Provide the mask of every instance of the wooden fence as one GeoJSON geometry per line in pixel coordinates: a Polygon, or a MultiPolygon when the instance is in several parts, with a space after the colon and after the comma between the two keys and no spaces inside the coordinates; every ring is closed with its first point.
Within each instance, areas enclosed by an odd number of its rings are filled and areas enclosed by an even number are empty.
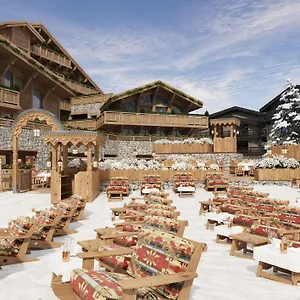
{"type": "MultiPolygon", "coordinates": [[[[113,177],[127,177],[129,181],[142,181],[144,177],[142,176],[155,174],[156,175],[160,175],[161,181],[173,181],[175,174],[179,172],[187,172],[191,173],[195,181],[204,181],[206,173],[207,173],[216,172],[211,170],[206,170],[197,169],[193,170],[189,170],[187,171],[181,170],[99,170],[99,180],[102,181],[109,181],[113,177]]],[[[220,171],[216,171],[217,172],[222,172],[220,171]]]]}
{"type": "MultiPolygon", "coordinates": [[[[19,170],[19,189],[21,192],[28,191],[32,189],[32,171],[27,169],[22,169],[24,170],[19,170]]],[[[1,178],[0,183],[0,191],[7,191],[12,190],[12,170],[10,169],[2,169],[0,174],[1,178]]]]}
{"type": "Polygon", "coordinates": [[[260,181],[289,181],[293,178],[300,178],[300,169],[291,169],[285,168],[287,169],[255,169],[254,172],[254,179],[260,181]]]}
{"type": "Polygon", "coordinates": [[[213,151],[213,145],[209,144],[153,144],[152,148],[154,153],[159,153],[172,154],[176,153],[176,154],[180,153],[181,154],[202,153],[212,153],[213,151]]]}
{"type": "Polygon", "coordinates": [[[298,144],[296,145],[278,146],[272,146],[272,154],[275,155],[284,155],[289,158],[294,158],[298,161],[300,161],[300,144],[298,144]],[[287,152],[286,154],[283,154],[282,151],[283,148],[285,148],[287,152]]]}

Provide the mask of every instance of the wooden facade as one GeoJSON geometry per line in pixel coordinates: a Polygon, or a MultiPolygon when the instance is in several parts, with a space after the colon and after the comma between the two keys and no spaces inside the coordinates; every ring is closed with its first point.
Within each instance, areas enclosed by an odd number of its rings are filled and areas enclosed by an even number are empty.
{"type": "Polygon", "coordinates": [[[70,98],[74,96],[93,93],[103,94],[100,89],[42,24],[32,23],[22,21],[0,22],[0,117],[7,115],[14,117],[20,112],[32,108],[43,108],[55,114],[59,119],[62,111],[71,111],[70,98]]]}

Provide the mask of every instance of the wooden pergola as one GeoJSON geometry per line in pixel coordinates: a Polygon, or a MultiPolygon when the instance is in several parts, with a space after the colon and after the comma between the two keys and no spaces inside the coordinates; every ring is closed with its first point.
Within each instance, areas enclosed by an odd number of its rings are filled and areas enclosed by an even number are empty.
{"type": "Polygon", "coordinates": [[[87,131],[58,131],[56,132],[44,132],[42,133],[45,143],[50,145],[52,155],[51,170],[51,202],[56,203],[60,202],[62,198],[71,194],[78,194],[88,199],[88,201],[92,201],[97,197],[100,192],[100,182],[98,169],[99,157],[99,148],[104,145],[106,139],[104,135],[97,132],[87,131]],[[71,169],[68,168],[68,148],[73,145],[77,147],[82,145],[86,147],[87,167],[87,171],[80,171],[74,174],[71,169]]]}
{"type": "Polygon", "coordinates": [[[238,128],[240,125],[240,120],[236,118],[225,118],[223,119],[216,119],[210,120],[210,124],[211,132],[213,137],[214,145],[214,153],[237,153],[237,136],[239,133],[238,128]]]}

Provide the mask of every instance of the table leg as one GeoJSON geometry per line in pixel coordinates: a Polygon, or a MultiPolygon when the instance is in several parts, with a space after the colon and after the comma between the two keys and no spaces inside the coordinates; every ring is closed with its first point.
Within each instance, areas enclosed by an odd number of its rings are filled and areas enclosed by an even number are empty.
{"type": "Polygon", "coordinates": [[[262,263],[263,262],[259,261],[256,275],[257,277],[261,277],[261,274],[263,267],[262,263]]]}
{"type": "Polygon", "coordinates": [[[291,272],[291,277],[293,286],[294,285],[298,285],[298,280],[299,280],[298,276],[299,272],[298,274],[294,272],[291,272]]]}
{"type": "Polygon", "coordinates": [[[234,256],[234,252],[238,249],[237,244],[237,240],[233,239],[231,245],[230,255],[233,256],[234,256]]]}

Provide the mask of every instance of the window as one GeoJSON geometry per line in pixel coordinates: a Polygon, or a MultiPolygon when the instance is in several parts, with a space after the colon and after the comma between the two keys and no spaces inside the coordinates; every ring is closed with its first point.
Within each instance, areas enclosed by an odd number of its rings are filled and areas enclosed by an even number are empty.
{"type": "Polygon", "coordinates": [[[167,113],[167,107],[156,107],[156,112],[165,113],[167,113]]]}
{"type": "Polygon", "coordinates": [[[146,95],[148,96],[143,96],[141,99],[141,103],[152,103],[152,99],[151,95],[146,95]]]}
{"type": "Polygon", "coordinates": [[[152,111],[152,107],[150,106],[141,106],[140,111],[141,113],[145,113],[150,112],[152,111]]]}
{"type": "Polygon", "coordinates": [[[184,112],[183,111],[180,107],[173,105],[172,104],[171,109],[172,112],[180,114],[184,112]]]}
{"type": "Polygon", "coordinates": [[[13,88],[13,73],[9,71],[7,72],[6,73],[4,79],[4,86],[8,87],[9,88],[13,88]]]}
{"type": "Polygon", "coordinates": [[[122,133],[125,135],[134,135],[135,133],[134,129],[129,127],[126,127],[122,128],[122,133]]]}
{"type": "Polygon", "coordinates": [[[156,103],[159,104],[164,105],[168,105],[168,100],[167,99],[160,97],[162,96],[157,96],[156,99],[156,103]]]}
{"type": "Polygon", "coordinates": [[[41,94],[37,89],[33,89],[33,108],[41,108],[42,100],[41,94]]]}
{"type": "Polygon", "coordinates": [[[122,109],[125,111],[136,111],[136,102],[134,101],[129,101],[131,102],[123,103],[122,105],[122,109]]]}

